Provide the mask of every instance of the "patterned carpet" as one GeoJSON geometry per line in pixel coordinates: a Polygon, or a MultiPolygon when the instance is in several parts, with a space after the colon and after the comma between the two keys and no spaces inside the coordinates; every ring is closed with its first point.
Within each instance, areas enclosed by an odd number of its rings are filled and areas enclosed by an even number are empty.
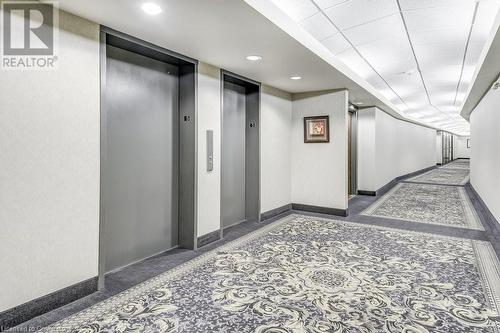
{"type": "Polygon", "coordinates": [[[336,221],[296,215],[292,215],[217,249],[41,331],[50,333],[65,332],[89,333],[94,332],[297,332],[346,332],[354,333],[389,332],[499,332],[500,289],[500,270],[498,261],[489,244],[485,242],[435,236],[392,229],[357,225],[336,221]]]}
{"type": "Polygon", "coordinates": [[[409,182],[414,182],[434,184],[449,185],[465,185],[469,180],[469,168],[443,167],[439,167],[441,168],[433,169],[420,175],[411,178],[404,181],[409,182]]]}
{"type": "Polygon", "coordinates": [[[470,170],[470,164],[469,160],[456,160],[454,161],[449,163],[442,166],[441,168],[445,168],[458,169],[470,170]]]}
{"type": "Polygon", "coordinates": [[[436,224],[480,230],[484,229],[470,200],[464,188],[456,186],[449,186],[422,184],[405,183],[400,183],[382,197],[361,213],[361,215],[365,215],[432,224],[436,224]]]}

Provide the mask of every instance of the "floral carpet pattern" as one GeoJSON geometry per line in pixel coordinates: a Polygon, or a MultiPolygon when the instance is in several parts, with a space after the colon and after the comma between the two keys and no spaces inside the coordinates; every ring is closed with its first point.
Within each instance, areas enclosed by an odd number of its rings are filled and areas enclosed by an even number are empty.
{"type": "Polygon", "coordinates": [[[413,177],[404,181],[409,182],[414,182],[434,184],[447,185],[465,185],[469,180],[469,168],[441,167],[429,171],[420,175],[413,177]]]}
{"type": "Polygon", "coordinates": [[[383,332],[485,332],[498,333],[500,329],[500,271],[498,261],[489,243],[385,228],[351,224],[337,221],[297,215],[292,215],[199,257],[187,263],[42,330],[50,333],[65,332],[91,333],[96,332],[257,332],[264,333],[329,332],[360,333],[383,332]]]}
{"type": "Polygon", "coordinates": [[[443,168],[462,169],[466,170],[470,170],[470,164],[469,160],[456,160],[454,161],[449,163],[442,166],[440,167],[443,168]]]}
{"type": "Polygon", "coordinates": [[[361,213],[361,215],[366,215],[424,223],[444,225],[452,227],[457,227],[480,230],[484,230],[479,218],[464,188],[456,186],[449,186],[409,183],[400,183],[382,197],[361,213]]]}

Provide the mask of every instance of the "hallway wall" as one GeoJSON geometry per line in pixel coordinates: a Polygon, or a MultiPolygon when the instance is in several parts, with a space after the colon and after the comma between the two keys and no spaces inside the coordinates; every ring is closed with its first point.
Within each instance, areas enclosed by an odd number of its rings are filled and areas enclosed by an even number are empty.
{"type": "Polygon", "coordinates": [[[199,62],[198,67],[198,135],[198,172],[197,187],[198,191],[197,198],[197,236],[201,236],[216,230],[220,229],[220,201],[221,191],[220,187],[221,173],[221,162],[220,158],[221,146],[221,93],[220,68],[199,62]],[[213,165],[213,171],[207,171],[206,158],[207,149],[206,140],[206,130],[213,130],[213,152],[214,156],[213,165]]]}
{"type": "Polygon", "coordinates": [[[261,213],[263,213],[271,210],[291,203],[291,142],[292,120],[292,103],[290,94],[263,84],[262,89],[261,116],[261,213]]]}
{"type": "Polygon", "coordinates": [[[491,90],[486,94],[470,116],[471,132],[471,170],[470,181],[472,185],[488,207],[498,222],[500,222],[500,124],[500,89],[495,90],[491,90]]]}
{"type": "Polygon", "coordinates": [[[470,136],[455,136],[454,157],[457,158],[470,158],[470,156],[471,148],[467,148],[467,141],[470,140],[470,136]]]}
{"type": "Polygon", "coordinates": [[[436,131],[432,129],[397,119],[377,108],[361,109],[358,114],[358,190],[376,191],[397,177],[435,165],[436,155],[436,131]]]}
{"type": "Polygon", "coordinates": [[[348,91],[318,93],[293,95],[292,160],[292,202],[309,205],[340,209],[347,209],[347,141],[348,91]],[[303,128],[303,116],[317,116],[320,115],[330,115],[330,143],[304,143],[303,128]]]}
{"type": "Polygon", "coordinates": [[[4,270],[0,276],[0,312],[12,307],[90,278],[97,276],[98,261],[99,203],[100,124],[99,99],[100,95],[98,25],[61,11],[59,36],[60,45],[57,69],[50,71],[2,71],[0,78],[0,172],[0,266],[4,270]]]}
{"type": "MultiPolygon", "coordinates": [[[[203,236],[220,228],[220,179],[221,117],[220,68],[200,62],[198,77],[198,159],[199,163],[198,172],[198,225],[197,236],[203,236]],[[206,169],[206,132],[209,128],[214,131],[214,170],[209,172],[206,169]]],[[[261,98],[261,188],[261,213],[277,208],[290,203],[290,175],[291,169],[290,162],[291,156],[290,139],[292,106],[291,95],[272,87],[263,84],[261,98]]]]}

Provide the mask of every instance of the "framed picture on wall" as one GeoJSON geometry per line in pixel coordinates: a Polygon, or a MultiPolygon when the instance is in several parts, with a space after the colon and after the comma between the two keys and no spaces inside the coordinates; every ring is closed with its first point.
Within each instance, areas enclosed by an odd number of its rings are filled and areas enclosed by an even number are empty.
{"type": "Polygon", "coordinates": [[[304,117],[304,143],[327,143],[330,141],[329,132],[329,116],[313,116],[309,117],[304,117]]]}

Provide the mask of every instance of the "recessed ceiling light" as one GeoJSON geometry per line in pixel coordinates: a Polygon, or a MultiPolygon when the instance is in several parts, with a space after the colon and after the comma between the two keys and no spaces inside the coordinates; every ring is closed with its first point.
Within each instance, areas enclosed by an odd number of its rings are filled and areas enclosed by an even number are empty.
{"type": "Polygon", "coordinates": [[[256,55],[250,55],[246,57],[247,60],[255,62],[255,61],[259,61],[262,60],[262,56],[256,55]]]}
{"type": "Polygon", "coordinates": [[[156,15],[162,12],[162,10],[160,6],[156,4],[151,2],[147,2],[142,4],[141,9],[146,13],[150,15],[156,15]]]}
{"type": "Polygon", "coordinates": [[[303,78],[300,76],[291,76],[290,79],[293,80],[300,80],[303,78]]]}

